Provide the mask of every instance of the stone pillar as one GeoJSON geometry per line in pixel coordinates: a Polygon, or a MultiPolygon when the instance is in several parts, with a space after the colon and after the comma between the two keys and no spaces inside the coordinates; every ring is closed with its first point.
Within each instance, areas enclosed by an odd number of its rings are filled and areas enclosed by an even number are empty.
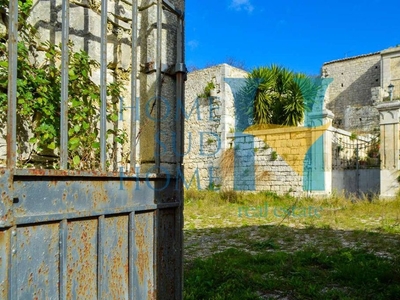
{"type": "Polygon", "coordinates": [[[383,198],[395,197],[397,191],[400,186],[398,181],[399,173],[399,127],[400,105],[400,101],[393,101],[391,102],[384,102],[378,105],[377,108],[380,114],[380,154],[381,164],[380,187],[380,197],[383,198]]]}
{"type": "MultiPolygon", "coordinates": [[[[311,147],[309,151],[312,157],[311,159],[311,166],[309,166],[314,173],[310,179],[313,181],[311,185],[311,193],[314,195],[330,195],[332,192],[332,133],[330,129],[334,116],[331,110],[323,109],[321,113],[311,113],[308,115],[313,125],[312,129],[313,131],[313,138],[314,143],[311,147]],[[322,181],[316,183],[315,181],[322,181]]],[[[304,176],[304,180],[308,180],[307,176],[304,176]]]]}
{"type": "Polygon", "coordinates": [[[332,192],[332,129],[332,123],[334,118],[334,114],[330,110],[324,109],[323,112],[323,124],[330,124],[329,128],[324,132],[324,168],[325,189],[325,193],[329,196],[332,192]]]}

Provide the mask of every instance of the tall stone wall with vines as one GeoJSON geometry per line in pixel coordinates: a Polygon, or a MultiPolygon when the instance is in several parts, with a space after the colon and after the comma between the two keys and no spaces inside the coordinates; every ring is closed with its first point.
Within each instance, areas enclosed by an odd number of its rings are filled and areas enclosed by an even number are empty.
{"type": "MultiPolygon", "coordinates": [[[[60,118],[61,60],[61,1],[57,0],[44,1],[40,0],[33,1],[29,0],[19,2],[19,26],[17,100],[18,130],[17,134],[18,150],[18,167],[35,167],[58,168],[60,118]]],[[[74,169],[97,169],[99,162],[99,125],[100,91],[99,86],[100,36],[100,1],[81,1],[70,1],[70,39],[68,43],[69,53],[69,115],[68,134],[69,166],[74,169]]],[[[121,101],[130,98],[130,93],[126,88],[130,83],[130,31],[131,26],[128,21],[132,14],[130,5],[123,1],[109,1],[109,7],[107,41],[107,145],[109,169],[114,171],[119,163],[123,163],[128,154],[124,146],[128,142],[127,125],[129,113],[124,112],[126,117],[122,118],[121,101]]],[[[4,164],[5,154],[5,147],[8,77],[8,54],[7,50],[8,34],[8,1],[0,0],[0,112],[1,125],[0,148],[0,159],[4,164]]]]}

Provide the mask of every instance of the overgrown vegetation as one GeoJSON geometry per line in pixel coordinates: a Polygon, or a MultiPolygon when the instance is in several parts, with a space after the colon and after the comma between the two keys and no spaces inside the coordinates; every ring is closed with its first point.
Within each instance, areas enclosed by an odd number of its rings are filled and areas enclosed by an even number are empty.
{"type": "Polygon", "coordinates": [[[400,293],[400,197],[390,201],[381,201],[377,197],[361,199],[349,196],[333,195],[328,198],[297,198],[287,195],[280,196],[272,192],[246,193],[229,191],[228,195],[215,192],[188,190],[185,196],[185,299],[366,299],[396,299],[400,293]],[[321,208],[319,215],[296,215],[292,211],[309,211],[310,207],[321,208]],[[288,212],[286,216],[280,212],[288,212]]]}
{"type": "Polygon", "coordinates": [[[269,67],[262,67],[254,69],[248,77],[244,86],[238,94],[237,117],[244,118],[243,123],[247,122],[246,118],[251,118],[254,125],[263,124],[268,124],[296,126],[303,121],[305,111],[311,108],[317,92],[319,88],[316,83],[305,75],[300,73],[293,73],[292,71],[276,65],[272,65],[269,67]],[[253,106],[248,104],[253,102],[253,106]]]}
{"type": "Polygon", "coordinates": [[[367,252],[349,248],[333,249],[329,252],[322,251],[314,247],[308,247],[291,254],[282,251],[266,252],[255,255],[232,248],[205,259],[196,259],[185,274],[185,299],[343,299],[364,299],[369,296],[373,299],[396,299],[400,293],[400,269],[398,260],[393,261],[373,255],[367,252]]]}
{"type": "Polygon", "coordinates": [[[211,92],[214,88],[215,90],[215,85],[213,81],[212,80],[208,82],[207,83],[202,93],[198,95],[198,98],[204,98],[202,99],[209,98],[211,96],[211,92]]]}
{"type": "MultiPolygon", "coordinates": [[[[57,158],[60,145],[60,115],[61,81],[61,46],[52,44],[48,42],[39,42],[36,36],[37,30],[26,21],[29,15],[32,5],[32,1],[19,1],[19,40],[18,44],[17,87],[18,145],[20,154],[30,152],[29,159],[19,162],[19,167],[30,167],[31,154],[41,154],[54,158],[53,163],[45,167],[58,168],[59,162],[57,158]]],[[[99,67],[99,63],[91,59],[85,51],[73,52],[73,43],[69,42],[69,73],[68,96],[68,151],[69,165],[71,169],[96,169],[99,165],[99,158],[100,146],[99,139],[100,103],[100,87],[92,80],[92,72],[99,67]]],[[[107,95],[109,99],[107,106],[107,121],[112,125],[107,132],[108,142],[107,146],[110,162],[116,162],[118,146],[127,142],[127,133],[118,127],[118,98],[123,89],[121,80],[115,75],[115,81],[107,85],[107,95]]],[[[6,123],[7,107],[8,77],[8,36],[3,36],[0,41],[0,118],[2,123],[6,123]]],[[[8,1],[0,1],[0,8],[3,12],[7,11],[8,1]]],[[[2,126],[2,134],[5,135],[5,126],[2,126]]]]}

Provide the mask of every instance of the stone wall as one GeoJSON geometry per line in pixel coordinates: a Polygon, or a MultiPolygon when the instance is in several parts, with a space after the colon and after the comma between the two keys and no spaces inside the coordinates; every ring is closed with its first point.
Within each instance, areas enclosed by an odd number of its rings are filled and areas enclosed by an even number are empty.
{"type": "Polygon", "coordinates": [[[377,106],[380,114],[380,137],[381,141],[380,150],[381,170],[380,177],[380,196],[383,198],[390,198],[395,197],[399,190],[400,186],[399,174],[400,166],[399,154],[400,152],[400,137],[399,132],[400,128],[399,124],[400,114],[400,101],[392,101],[390,102],[383,102],[377,106]]]}
{"type": "MultiPolygon", "coordinates": [[[[230,80],[229,78],[242,78],[246,76],[245,72],[226,65],[221,65],[189,73],[186,86],[185,135],[185,185],[202,189],[233,189],[243,191],[271,191],[280,194],[290,193],[295,196],[301,196],[310,192],[314,194],[328,194],[334,191],[352,193],[375,193],[378,189],[379,177],[377,171],[379,167],[379,158],[368,159],[369,167],[362,166],[361,159],[365,162],[372,140],[376,139],[376,134],[363,137],[357,136],[353,133],[331,127],[329,121],[334,116],[326,110],[319,114],[310,114],[308,118],[316,118],[313,127],[299,127],[271,126],[265,129],[252,130],[248,128],[244,133],[234,131],[235,125],[234,94],[240,87],[240,80],[230,80]],[[202,94],[208,82],[213,82],[216,87],[211,97],[202,99],[196,96],[202,94]],[[357,148],[360,162],[360,170],[355,170],[354,156],[357,148]],[[223,82],[225,77],[228,84],[223,82]],[[320,145],[311,150],[316,144],[320,145]],[[359,181],[352,180],[359,177],[359,181]]],[[[360,116],[365,120],[370,108],[355,109],[350,114],[360,116]]],[[[372,120],[375,113],[370,113],[372,120]]]]}
{"type": "MultiPolygon", "coordinates": [[[[175,172],[177,157],[176,140],[177,127],[175,115],[177,106],[176,65],[184,61],[177,61],[178,51],[184,55],[183,47],[179,50],[179,31],[180,25],[177,15],[165,9],[162,11],[161,42],[161,78],[157,78],[157,3],[150,0],[138,0],[137,4],[139,8],[137,16],[137,48],[132,51],[132,2],[121,0],[107,0],[107,53],[105,62],[107,66],[107,83],[111,83],[117,80],[123,84],[124,89],[119,98],[117,105],[121,107],[118,123],[119,128],[124,128],[129,135],[131,126],[137,126],[133,136],[136,140],[136,160],[134,164],[141,165],[143,171],[153,168],[156,161],[155,155],[156,147],[160,147],[161,165],[166,172],[175,172]],[[157,109],[151,109],[154,103],[158,82],[161,82],[160,86],[162,102],[160,109],[162,118],[160,140],[156,141],[157,124],[156,119],[157,109]],[[134,58],[139,67],[132,81],[132,62],[134,58]],[[132,82],[136,83],[136,95],[138,100],[132,98],[132,82]],[[130,120],[132,115],[136,120],[130,120]]],[[[73,51],[86,51],[90,57],[100,63],[101,27],[101,7],[102,1],[74,0],[69,2],[70,15],[69,22],[69,38],[73,45],[73,51]]],[[[48,42],[57,45],[61,44],[62,0],[35,0],[28,20],[37,30],[37,43],[48,42]]],[[[184,12],[184,0],[170,0],[169,3],[180,12],[184,12]]],[[[100,69],[94,69],[91,78],[95,84],[100,84],[100,69]]],[[[0,137],[0,160],[6,156],[4,137],[0,137]]],[[[30,154],[19,152],[19,159],[24,160],[30,154]]],[[[45,55],[45,49],[38,50],[38,60],[45,55]]],[[[130,139],[124,153],[129,158],[129,145],[133,144],[130,139]]],[[[128,158],[123,161],[120,156],[120,165],[127,166],[128,158]]],[[[5,31],[6,24],[0,24],[0,33],[5,31]]]]}
{"type": "Polygon", "coordinates": [[[348,131],[359,133],[370,132],[370,133],[379,131],[379,113],[375,106],[363,106],[359,107],[349,106],[344,110],[343,123],[343,127],[348,131]]]}
{"type": "MultiPolygon", "coordinates": [[[[381,86],[381,58],[380,53],[373,53],[371,54],[345,59],[338,60],[326,63],[322,67],[322,76],[328,78],[333,78],[333,82],[330,85],[327,91],[326,103],[326,107],[333,112],[335,116],[334,123],[336,127],[342,128],[347,130],[351,120],[357,117],[357,113],[353,115],[351,110],[345,111],[349,107],[356,107],[372,106],[373,104],[371,89],[381,86]]],[[[365,125],[369,128],[379,126],[379,122],[369,115],[369,119],[365,125]]],[[[364,130],[363,123],[351,125],[362,131],[364,130]]]]}
{"type": "MultiPolygon", "coordinates": [[[[200,189],[213,188],[218,188],[242,190],[269,190],[282,194],[291,192],[295,195],[301,195],[309,188],[315,188],[316,184],[312,183],[308,186],[309,181],[317,181],[316,176],[322,179],[321,172],[325,172],[325,167],[320,165],[311,165],[306,175],[304,171],[304,160],[308,150],[320,135],[315,128],[288,127],[268,130],[240,133],[235,131],[234,93],[240,89],[243,80],[236,80],[245,78],[248,73],[224,64],[190,73],[186,84],[185,139],[185,185],[200,189]],[[216,87],[211,96],[203,99],[197,96],[202,94],[208,82],[213,82],[216,87]]],[[[328,154],[320,153],[321,160],[328,154]]],[[[329,189],[331,184],[321,183],[329,189]]],[[[326,128],[320,130],[322,135],[326,128]]],[[[328,165],[331,160],[326,158],[328,165]]]]}
{"type": "Polygon", "coordinates": [[[224,64],[212,67],[192,72],[188,74],[185,90],[186,103],[185,104],[185,154],[184,159],[186,183],[188,186],[193,178],[198,188],[204,189],[212,185],[219,185],[220,183],[217,177],[218,167],[218,159],[220,158],[222,151],[228,147],[227,140],[227,133],[232,132],[235,126],[233,92],[231,86],[225,82],[225,78],[243,78],[248,75],[246,71],[224,64]],[[215,86],[211,97],[203,98],[198,96],[204,93],[205,88],[209,82],[213,82],[215,86]]]}
{"type": "Polygon", "coordinates": [[[225,150],[219,161],[219,170],[218,174],[221,179],[222,188],[228,189],[266,191],[271,191],[280,194],[290,193],[292,195],[299,196],[304,194],[303,187],[303,174],[295,171],[299,162],[303,170],[302,157],[298,151],[303,143],[302,138],[298,139],[293,139],[286,149],[286,151],[282,151],[281,146],[288,141],[287,135],[292,135],[288,132],[281,134],[274,134],[270,136],[271,144],[277,145],[277,149],[273,147],[260,138],[245,134],[229,134],[231,148],[225,150]],[[287,154],[299,157],[299,161],[287,161],[287,154]]]}
{"type": "Polygon", "coordinates": [[[387,92],[389,84],[392,84],[394,87],[393,100],[400,99],[400,46],[396,47],[390,48],[381,52],[382,58],[381,64],[382,68],[382,76],[383,80],[382,81],[381,88],[386,91],[385,96],[388,97],[388,93],[387,92]]]}

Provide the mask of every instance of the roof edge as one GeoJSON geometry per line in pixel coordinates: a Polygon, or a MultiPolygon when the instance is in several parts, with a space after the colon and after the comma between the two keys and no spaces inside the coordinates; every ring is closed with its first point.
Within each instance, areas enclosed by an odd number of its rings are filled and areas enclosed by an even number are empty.
{"type": "Polygon", "coordinates": [[[330,61],[323,64],[323,66],[326,65],[334,63],[339,62],[350,60],[366,57],[370,56],[379,55],[381,54],[381,51],[377,51],[379,52],[375,52],[367,54],[360,55],[346,58],[339,59],[330,61]]]}

